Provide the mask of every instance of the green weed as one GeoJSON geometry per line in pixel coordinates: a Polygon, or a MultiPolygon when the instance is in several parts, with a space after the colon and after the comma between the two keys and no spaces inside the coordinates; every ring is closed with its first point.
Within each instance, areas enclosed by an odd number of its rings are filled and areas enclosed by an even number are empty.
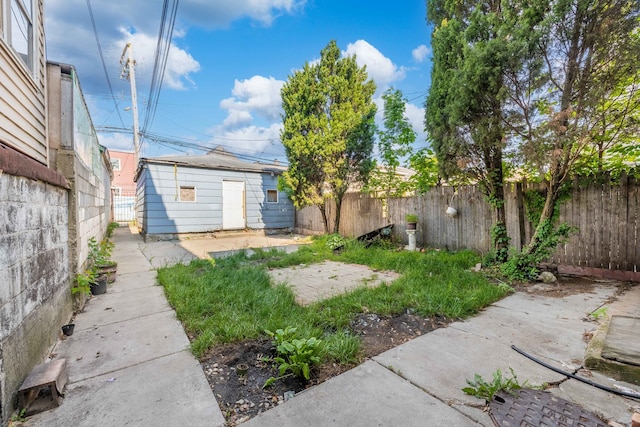
{"type": "Polygon", "coordinates": [[[521,385],[518,381],[516,376],[512,368],[509,367],[512,377],[503,376],[501,371],[499,369],[493,373],[493,380],[490,382],[485,381],[479,374],[475,374],[474,381],[467,380],[468,387],[463,388],[462,391],[466,394],[474,396],[487,402],[491,402],[495,394],[499,392],[513,393],[514,390],[518,390],[528,385],[527,381],[521,385]]]}
{"type": "Polygon", "coordinates": [[[279,377],[271,377],[265,383],[263,388],[273,384],[276,380],[284,378],[291,375],[309,380],[311,367],[321,361],[319,355],[322,341],[315,337],[305,338],[296,338],[296,327],[288,327],[285,329],[278,329],[274,332],[265,329],[266,334],[273,338],[273,345],[275,346],[278,356],[272,359],[278,366],[279,377]]]}

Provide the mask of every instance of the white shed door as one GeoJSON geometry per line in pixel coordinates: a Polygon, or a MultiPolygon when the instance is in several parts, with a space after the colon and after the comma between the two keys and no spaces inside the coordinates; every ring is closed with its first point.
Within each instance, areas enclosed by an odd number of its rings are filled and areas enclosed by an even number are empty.
{"type": "Polygon", "coordinates": [[[245,202],[245,183],[241,181],[223,181],[222,190],[223,188],[222,195],[223,199],[222,203],[223,211],[222,220],[223,229],[243,229],[246,227],[245,202]]]}

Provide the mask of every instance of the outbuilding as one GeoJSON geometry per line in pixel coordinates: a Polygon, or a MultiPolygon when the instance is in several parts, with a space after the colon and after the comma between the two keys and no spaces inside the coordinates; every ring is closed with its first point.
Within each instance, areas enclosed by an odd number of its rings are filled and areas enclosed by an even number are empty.
{"type": "Polygon", "coordinates": [[[184,156],[167,156],[141,159],[136,175],[136,220],[139,230],[148,238],[170,238],[189,233],[208,233],[226,230],[239,230],[290,231],[294,228],[295,210],[290,198],[277,188],[278,176],[287,169],[276,163],[270,164],[243,160],[217,147],[204,155],[184,156]]]}

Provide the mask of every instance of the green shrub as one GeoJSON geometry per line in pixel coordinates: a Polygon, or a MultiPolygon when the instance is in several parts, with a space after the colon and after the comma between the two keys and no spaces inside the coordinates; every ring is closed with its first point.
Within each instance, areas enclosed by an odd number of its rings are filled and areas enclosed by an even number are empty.
{"type": "Polygon", "coordinates": [[[334,250],[347,244],[348,240],[338,234],[333,234],[329,236],[328,236],[326,245],[332,250],[334,250]]]}
{"type": "Polygon", "coordinates": [[[320,362],[319,352],[322,341],[314,337],[306,338],[295,338],[296,327],[288,327],[284,330],[279,328],[274,332],[264,330],[268,335],[273,338],[273,343],[276,349],[278,355],[272,361],[278,364],[279,378],[270,377],[265,383],[264,387],[271,385],[278,379],[284,378],[291,375],[309,380],[311,367],[320,362]],[[288,370],[290,373],[286,374],[288,370]]]}

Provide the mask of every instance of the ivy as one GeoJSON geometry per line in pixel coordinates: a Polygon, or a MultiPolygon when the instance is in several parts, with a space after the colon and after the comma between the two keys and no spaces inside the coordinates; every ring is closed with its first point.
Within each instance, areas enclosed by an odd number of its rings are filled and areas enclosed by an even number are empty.
{"type": "Polygon", "coordinates": [[[498,222],[492,226],[490,232],[493,249],[495,247],[495,251],[493,252],[494,260],[498,262],[503,262],[507,260],[509,255],[508,247],[511,239],[508,236],[506,226],[503,222],[498,222]]]}
{"type": "Polygon", "coordinates": [[[539,244],[536,250],[530,253],[526,251],[514,254],[509,260],[500,266],[501,272],[510,279],[522,281],[535,280],[539,273],[538,264],[548,259],[558,245],[566,241],[569,237],[576,229],[564,223],[555,228],[551,220],[545,220],[539,227],[539,244]]]}
{"type": "MultiPolygon", "coordinates": [[[[534,228],[536,228],[540,219],[543,210],[546,202],[547,189],[530,189],[523,193],[527,218],[534,228]]],[[[564,185],[559,192],[557,201],[554,206],[554,210],[552,216],[551,221],[554,222],[559,218],[560,208],[563,202],[571,199],[571,193],[572,187],[569,185],[564,185]]]]}

